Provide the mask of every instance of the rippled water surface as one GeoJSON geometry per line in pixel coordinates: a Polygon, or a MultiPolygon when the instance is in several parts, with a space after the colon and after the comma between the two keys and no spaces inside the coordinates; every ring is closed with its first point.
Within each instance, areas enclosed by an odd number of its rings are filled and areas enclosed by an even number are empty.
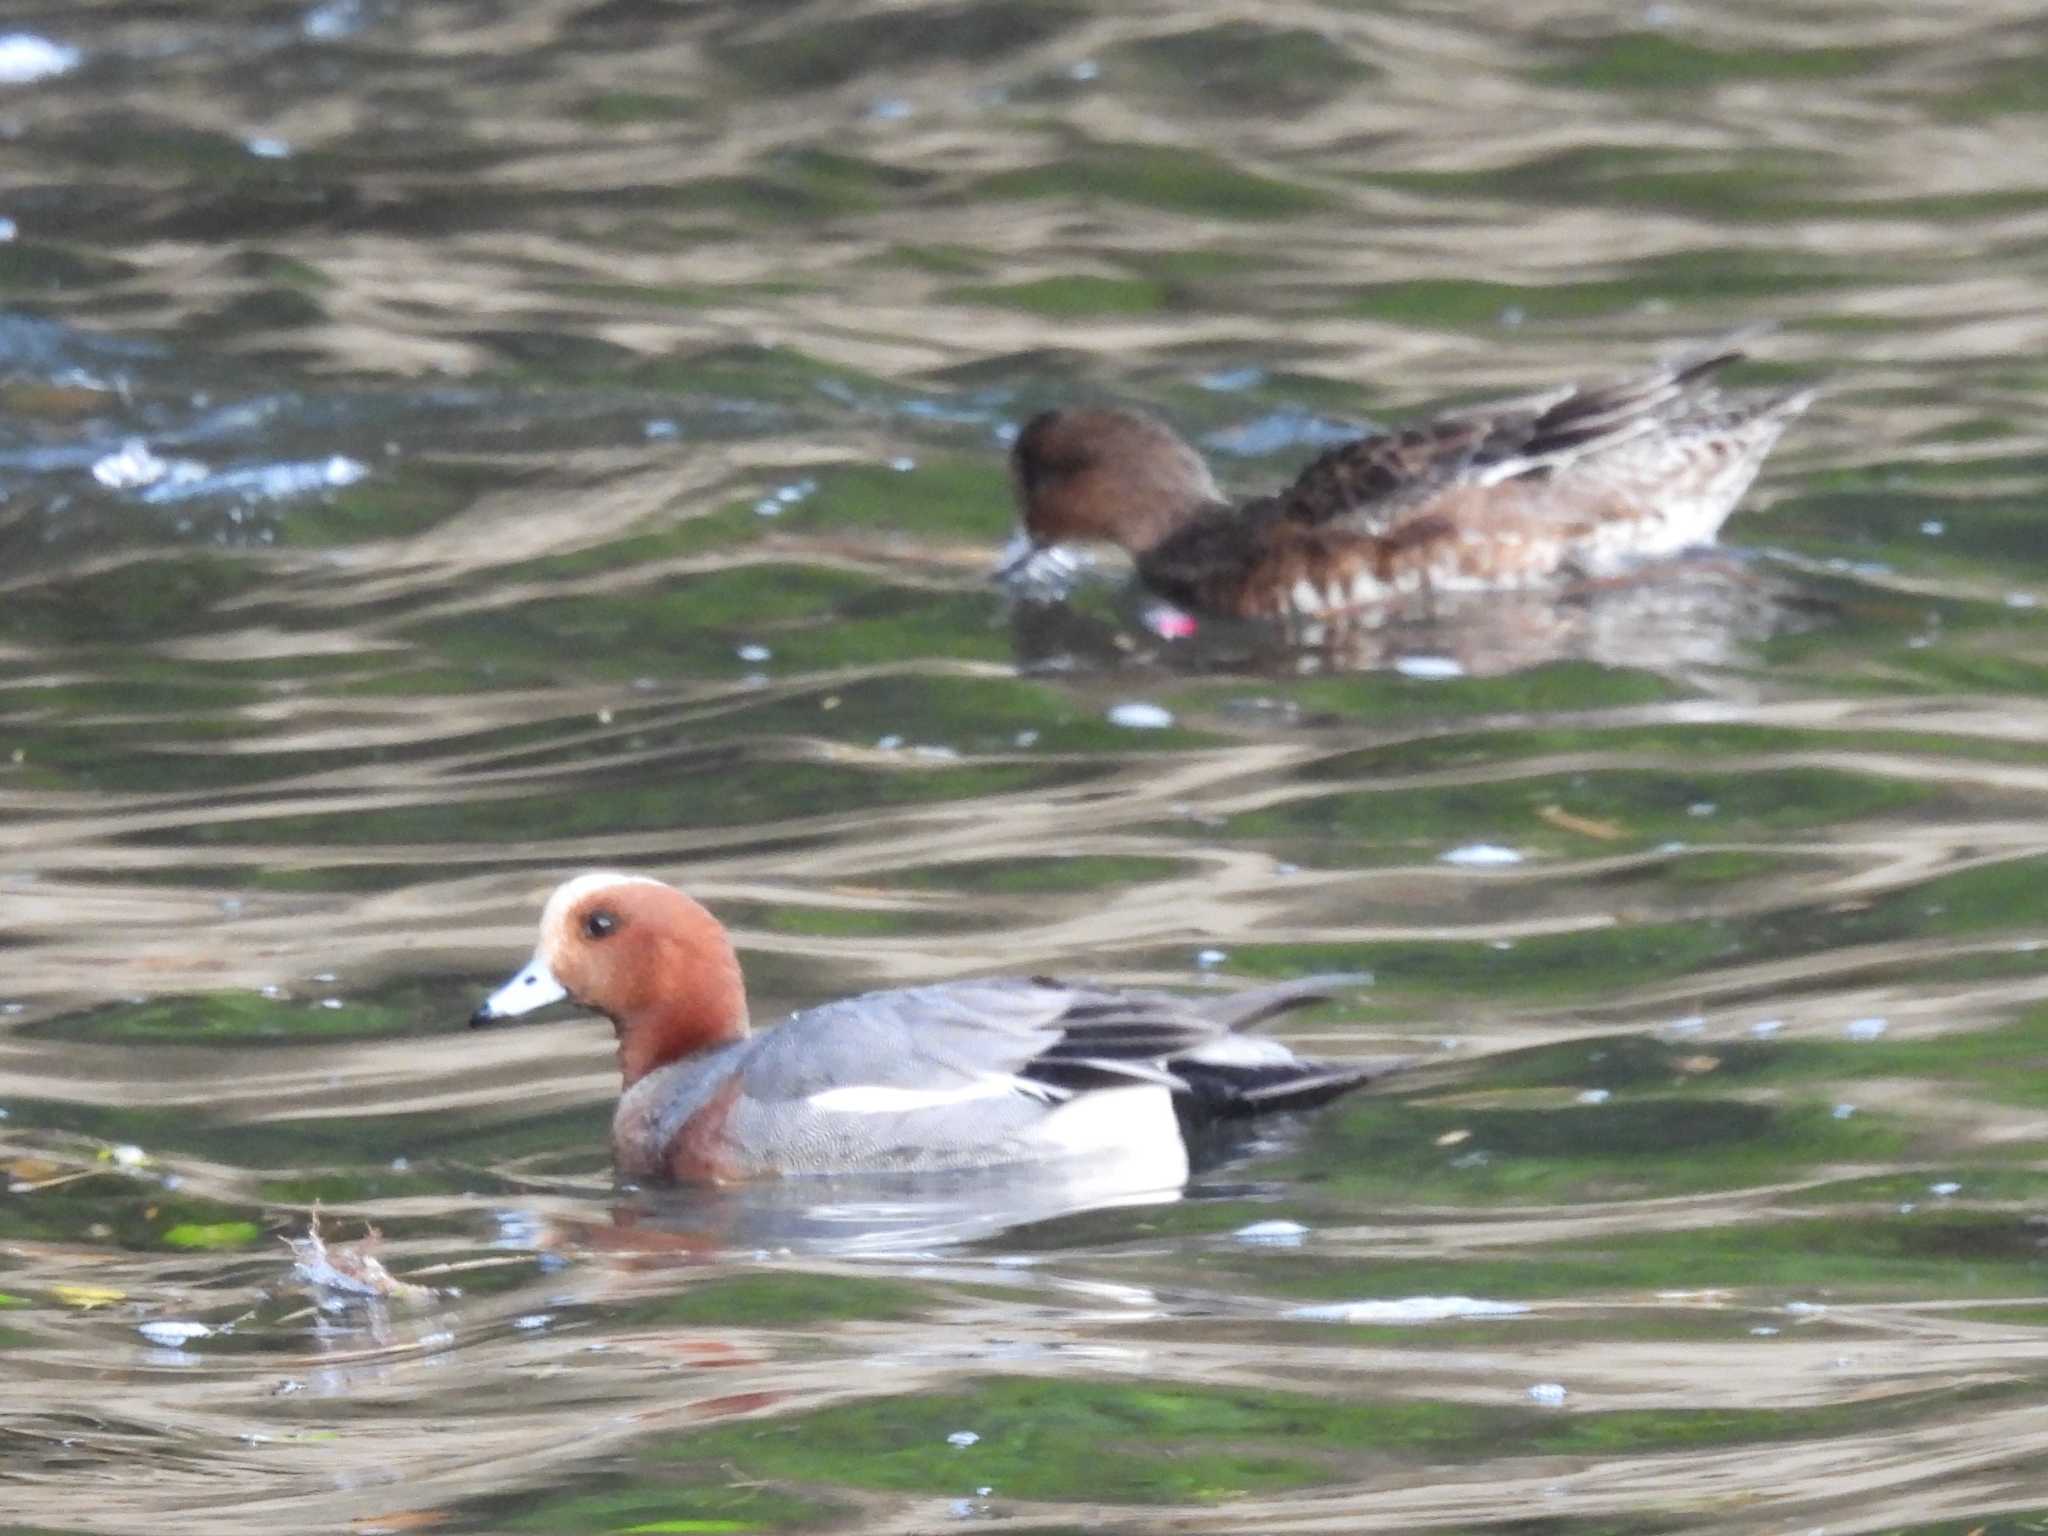
{"type": "Polygon", "coordinates": [[[2048,1504],[2048,585],[2048,39],[2031,4],[1145,5],[478,0],[70,4],[15,9],[0,47],[0,759],[0,1526],[47,1532],[1257,1531],[2035,1531],[2048,1504]],[[678,879],[736,930],[759,1017],[859,988],[1007,969],[1216,989],[1337,968],[1373,979],[1280,1032],[1316,1053],[1416,1059],[1387,1087],[1224,1150],[1179,1202],[1088,1207],[1086,1191],[788,1188],[655,1197],[614,1188],[604,1148],[615,1077],[601,1021],[463,1031],[474,1000],[526,954],[539,898],[564,873],[611,863],[678,879]],[[1010,521],[1004,434],[1046,403],[1140,402],[1203,440],[1234,490],[1263,489],[1355,423],[1620,368],[1752,320],[1778,321],[1741,380],[1826,385],[1710,558],[1566,602],[1502,601],[1302,654],[1254,632],[1160,640],[1109,571],[1065,607],[1012,607],[983,574],[1010,521]],[[310,1282],[314,1211],[342,1270],[369,1253],[416,1289],[371,1302],[310,1282]]]}

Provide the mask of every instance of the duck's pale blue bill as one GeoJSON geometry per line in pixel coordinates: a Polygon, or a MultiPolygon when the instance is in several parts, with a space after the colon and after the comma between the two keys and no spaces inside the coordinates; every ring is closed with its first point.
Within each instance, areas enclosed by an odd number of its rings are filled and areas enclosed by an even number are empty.
{"type": "Polygon", "coordinates": [[[999,582],[1008,581],[1018,576],[1023,570],[1043,549],[1023,528],[1018,528],[1002,549],[990,573],[990,579],[999,582]]]}
{"type": "Polygon", "coordinates": [[[522,970],[486,998],[469,1020],[472,1027],[526,1013],[563,999],[567,996],[566,990],[540,956],[536,955],[522,970]]]}
{"type": "Polygon", "coordinates": [[[1064,545],[1039,543],[1027,532],[1020,529],[1005,546],[990,574],[990,579],[1007,587],[1013,595],[1029,600],[1059,600],[1073,588],[1080,571],[1092,562],[1084,552],[1064,545]]]}

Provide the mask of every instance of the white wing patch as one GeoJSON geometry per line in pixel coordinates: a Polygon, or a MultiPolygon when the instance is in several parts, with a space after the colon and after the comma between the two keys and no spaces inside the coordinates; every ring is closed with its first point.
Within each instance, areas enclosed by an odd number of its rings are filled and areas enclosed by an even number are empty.
{"type": "Polygon", "coordinates": [[[896,1114],[944,1107],[1015,1094],[1049,1104],[1070,1097],[1064,1089],[1006,1074],[985,1074],[957,1086],[937,1089],[906,1088],[876,1085],[855,1085],[825,1090],[807,1097],[805,1101],[813,1109],[848,1114],[896,1114]]]}

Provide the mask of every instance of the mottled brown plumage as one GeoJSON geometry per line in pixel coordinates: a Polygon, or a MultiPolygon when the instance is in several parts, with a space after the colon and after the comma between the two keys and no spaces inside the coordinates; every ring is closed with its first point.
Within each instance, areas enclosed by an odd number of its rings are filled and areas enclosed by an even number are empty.
{"type": "Polygon", "coordinates": [[[1242,617],[1319,617],[1381,605],[1418,593],[1522,587],[1550,580],[1567,568],[1602,574],[1631,559],[1666,555],[1712,540],[1788,422],[1806,408],[1812,393],[1725,396],[1702,382],[1741,353],[1715,349],[1691,354],[1640,377],[1457,414],[1338,446],[1311,463],[1288,489],[1241,506],[1227,504],[1196,451],[1160,422],[1134,413],[1096,408],[1050,411],[1027,423],[1012,451],[1012,469],[1029,539],[1039,547],[1079,540],[1108,540],[1131,550],[1144,583],[1182,608],[1242,617]]]}

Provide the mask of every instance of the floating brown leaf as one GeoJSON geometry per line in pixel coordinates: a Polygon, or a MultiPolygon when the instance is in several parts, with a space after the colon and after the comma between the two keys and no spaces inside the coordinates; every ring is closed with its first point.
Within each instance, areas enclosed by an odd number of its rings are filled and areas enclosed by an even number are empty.
{"type": "Polygon", "coordinates": [[[1603,841],[1616,841],[1627,836],[1626,828],[1615,822],[1585,817],[1568,811],[1553,803],[1540,808],[1537,813],[1539,819],[1552,826],[1590,838],[1603,841]]]}

